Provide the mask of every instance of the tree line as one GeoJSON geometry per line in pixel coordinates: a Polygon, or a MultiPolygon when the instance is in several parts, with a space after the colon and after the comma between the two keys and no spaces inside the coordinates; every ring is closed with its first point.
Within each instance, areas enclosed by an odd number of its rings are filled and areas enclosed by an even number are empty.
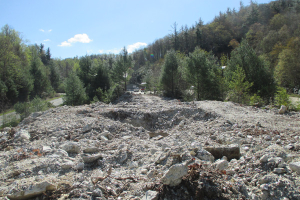
{"type": "Polygon", "coordinates": [[[299,57],[300,43],[299,39],[300,27],[300,0],[278,0],[265,4],[257,4],[252,1],[249,6],[245,6],[241,3],[238,11],[229,7],[225,13],[220,12],[211,22],[206,24],[200,19],[191,27],[183,26],[179,28],[177,22],[172,25],[172,33],[149,44],[146,48],[140,49],[130,54],[123,48],[120,54],[108,54],[92,55],[63,59],[52,58],[49,48],[45,48],[43,44],[25,45],[17,31],[6,25],[1,29],[0,38],[0,98],[2,111],[18,102],[27,102],[37,97],[41,98],[53,95],[57,92],[66,92],[65,103],[71,105],[76,105],[98,101],[109,102],[117,98],[126,90],[126,86],[130,83],[138,84],[145,81],[149,90],[159,92],[167,96],[189,100],[195,99],[200,100],[208,99],[221,100],[230,100],[238,102],[263,101],[268,103],[273,101],[279,86],[289,89],[300,86],[300,76],[299,57]]]}

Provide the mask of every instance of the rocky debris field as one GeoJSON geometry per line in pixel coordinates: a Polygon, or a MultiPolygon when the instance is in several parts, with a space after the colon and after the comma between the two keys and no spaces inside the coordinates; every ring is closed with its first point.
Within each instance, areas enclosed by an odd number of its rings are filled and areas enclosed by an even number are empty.
{"type": "Polygon", "coordinates": [[[64,106],[33,114],[24,120],[15,128],[5,128],[0,134],[0,199],[97,199],[140,199],[144,200],[167,199],[266,199],[294,200],[300,199],[300,160],[299,156],[300,144],[300,113],[278,114],[278,109],[264,109],[240,105],[231,102],[201,101],[187,103],[148,95],[132,95],[128,94],[121,97],[119,103],[111,104],[98,103],[74,107],[64,106]]]}

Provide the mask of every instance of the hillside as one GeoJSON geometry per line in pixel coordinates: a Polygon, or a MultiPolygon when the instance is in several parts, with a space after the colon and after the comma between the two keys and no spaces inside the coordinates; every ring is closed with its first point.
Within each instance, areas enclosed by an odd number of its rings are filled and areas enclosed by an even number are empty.
{"type": "Polygon", "coordinates": [[[300,134],[299,113],[291,112],[280,116],[277,109],[263,109],[239,105],[231,102],[209,101],[197,101],[188,103],[147,95],[126,95],[121,97],[118,103],[108,105],[100,102],[93,104],[73,107],[67,106],[59,107],[36,113],[25,119],[15,128],[6,128],[0,135],[0,186],[0,194],[3,199],[26,199],[30,197],[38,199],[180,199],[300,199],[300,166],[299,153],[300,147],[299,138],[300,134]]]}

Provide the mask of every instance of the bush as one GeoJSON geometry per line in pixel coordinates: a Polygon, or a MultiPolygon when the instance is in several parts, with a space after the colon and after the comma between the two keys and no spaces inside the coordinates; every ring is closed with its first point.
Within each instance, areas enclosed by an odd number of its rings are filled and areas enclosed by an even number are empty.
{"type": "Polygon", "coordinates": [[[263,105],[264,103],[263,99],[259,96],[260,95],[255,94],[254,95],[250,97],[250,105],[253,106],[258,106],[259,107],[263,105]]]}
{"type": "Polygon", "coordinates": [[[276,94],[275,95],[275,105],[279,107],[282,105],[284,105],[288,108],[292,107],[291,106],[291,102],[289,98],[289,94],[288,96],[286,89],[282,87],[278,87],[277,90],[276,94]]]}
{"type": "Polygon", "coordinates": [[[50,105],[52,104],[45,101],[44,101],[38,97],[35,97],[31,102],[27,102],[21,103],[19,102],[14,105],[15,112],[20,114],[21,120],[27,117],[32,113],[35,112],[44,111],[48,109],[48,108],[53,106],[50,105]]]}

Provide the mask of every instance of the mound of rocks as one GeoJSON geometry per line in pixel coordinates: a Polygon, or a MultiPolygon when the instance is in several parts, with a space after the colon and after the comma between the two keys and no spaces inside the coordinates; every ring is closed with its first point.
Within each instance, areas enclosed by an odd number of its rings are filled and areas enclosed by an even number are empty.
{"type": "Polygon", "coordinates": [[[277,109],[263,109],[235,104],[231,102],[203,101],[189,103],[147,95],[135,95],[125,94],[114,104],[99,103],[74,107],[64,106],[50,109],[44,112],[34,113],[14,128],[7,128],[0,132],[0,197],[4,199],[146,199],[292,199],[300,199],[300,141],[299,113],[291,113],[279,114],[277,109]]]}

